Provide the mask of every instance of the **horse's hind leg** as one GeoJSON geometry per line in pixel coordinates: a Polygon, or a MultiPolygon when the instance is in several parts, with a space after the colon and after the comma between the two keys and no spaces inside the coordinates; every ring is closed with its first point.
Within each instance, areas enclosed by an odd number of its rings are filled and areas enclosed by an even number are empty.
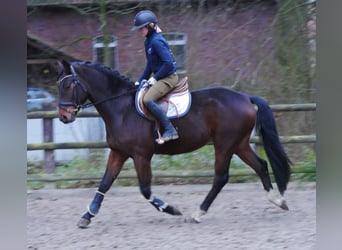
{"type": "Polygon", "coordinates": [[[271,189],[273,188],[271,183],[270,176],[268,171],[267,162],[258,156],[252,149],[248,143],[243,147],[238,149],[236,153],[240,158],[243,161],[251,167],[260,178],[264,188],[267,192],[271,189]]]}
{"type": "Polygon", "coordinates": [[[252,167],[252,168],[260,178],[264,188],[267,193],[267,197],[270,201],[283,209],[288,210],[288,208],[284,199],[273,191],[272,182],[271,184],[270,176],[268,171],[267,162],[259,157],[252,149],[247,141],[243,145],[243,146],[238,149],[236,153],[245,163],[252,167]]]}
{"type": "Polygon", "coordinates": [[[105,173],[102,179],[99,187],[91,203],[88,207],[88,211],[84,214],[78,223],[77,226],[81,228],[86,228],[90,223],[92,218],[98,213],[105,194],[110,188],[113,182],[117,177],[121,170],[124,163],[128,158],[128,156],[124,156],[117,152],[112,150],[109,155],[109,156],[105,173]]]}
{"type": "Polygon", "coordinates": [[[162,200],[152,193],[151,188],[151,180],[152,176],[151,167],[151,161],[149,160],[144,157],[135,157],[134,162],[136,170],[138,177],[140,190],[145,199],[147,199],[158,211],[167,213],[173,215],[181,215],[181,212],[177,209],[166,202],[162,200]]]}

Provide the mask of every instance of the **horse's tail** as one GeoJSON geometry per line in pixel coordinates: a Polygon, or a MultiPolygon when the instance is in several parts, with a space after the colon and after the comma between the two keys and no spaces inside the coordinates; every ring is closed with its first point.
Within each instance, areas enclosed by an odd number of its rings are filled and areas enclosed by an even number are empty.
{"type": "Polygon", "coordinates": [[[265,151],[268,158],[273,171],[274,176],[278,187],[279,192],[283,195],[287,187],[290,177],[290,166],[291,162],[288,158],[283,147],[280,142],[273,113],[270,107],[266,101],[261,98],[257,96],[250,96],[250,101],[258,107],[257,113],[256,124],[256,130],[261,136],[265,151]]]}

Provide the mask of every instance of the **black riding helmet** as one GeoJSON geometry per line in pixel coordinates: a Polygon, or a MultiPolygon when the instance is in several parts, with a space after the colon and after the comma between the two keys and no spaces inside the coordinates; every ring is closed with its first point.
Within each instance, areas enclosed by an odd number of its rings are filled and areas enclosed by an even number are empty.
{"type": "Polygon", "coordinates": [[[137,13],[134,19],[134,26],[130,29],[133,31],[137,30],[151,23],[157,23],[158,21],[156,16],[152,11],[148,10],[144,10],[137,13]]]}

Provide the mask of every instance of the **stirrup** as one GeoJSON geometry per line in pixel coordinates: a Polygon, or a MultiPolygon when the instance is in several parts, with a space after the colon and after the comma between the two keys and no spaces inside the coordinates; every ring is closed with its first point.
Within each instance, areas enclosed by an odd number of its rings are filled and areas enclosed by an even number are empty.
{"type": "Polygon", "coordinates": [[[158,130],[158,137],[155,141],[159,144],[163,144],[168,141],[178,139],[179,137],[177,132],[174,134],[164,137],[161,136],[158,130]]]}

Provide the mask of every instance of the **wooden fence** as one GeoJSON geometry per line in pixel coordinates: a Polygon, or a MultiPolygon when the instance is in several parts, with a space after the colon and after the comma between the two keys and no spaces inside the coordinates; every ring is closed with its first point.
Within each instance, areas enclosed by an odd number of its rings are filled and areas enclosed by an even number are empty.
{"type": "MultiPolygon", "coordinates": [[[[103,141],[99,142],[55,143],[52,140],[53,131],[52,120],[58,117],[58,111],[38,111],[36,112],[31,112],[27,113],[27,119],[43,119],[43,124],[44,142],[33,144],[27,144],[27,150],[44,150],[44,168],[46,175],[44,177],[40,176],[34,176],[28,177],[27,181],[36,181],[53,182],[65,180],[96,180],[101,178],[100,176],[70,177],[60,177],[53,175],[55,169],[54,150],[59,149],[70,149],[93,148],[108,148],[107,143],[103,141]]],[[[307,104],[287,104],[269,105],[274,112],[287,112],[310,111],[316,111],[316,103],[309,103],[307,104]]],[[[154,176],[161,177],[172,177],[178,178],[199,177],[207,177],[212,176],[212,172],[186,172],[182,171],[180,172],[167,173],[159,172],[154,172],[154,176]]],[[[313,135],[285,136],[280,136],[280,140],[282,144],[299,143],[316,143],[316,134],[313,135]]],[[[78,114],[78,117],[99,117],[99,114],[95,111],[83,111],[78,114]]],[[[315,172],[315,170],[295,168],[292,172],[303,173],[315,172]]],[[[120,174],[120,178],[136,178],[136,173],[127,173],[125,174],[120,174]]],[[[232,176],[241,175],[251,175],[255,172],[247,171],[243,171],[238,173],[231,173],[232,176]]],[[[250,142],[252,143],[261,144],[260,138],[257,136],[252,136],[250,142]]]]}

